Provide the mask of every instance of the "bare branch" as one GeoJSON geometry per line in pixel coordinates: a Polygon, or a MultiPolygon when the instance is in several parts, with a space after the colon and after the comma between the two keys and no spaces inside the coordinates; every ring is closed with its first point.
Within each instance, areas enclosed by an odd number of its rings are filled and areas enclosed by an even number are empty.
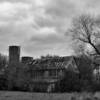
{"type": "Polygon", "coordinates": [[[90,44],[94,49],[96,52],[96,53],[100,55],[100,52],[96,46],[97,41],[100,37],[100,26],[99,28],[97,24],[99,23],[96,24],[96,22],[97,22],[95,18],[94,18],[89,15],[82,15],[77,18],[73,20],[73,25],[71,31],[70,32],[74,35],[72,35],[74,40],[75,39],[76,39],[86,44],[90,44]]]}
{"type": "Polygon", "coordinates": [[[79,37],[80,38],[76,38],[79,40],[86,43],[90,43],[88,41],[79,37]]]}

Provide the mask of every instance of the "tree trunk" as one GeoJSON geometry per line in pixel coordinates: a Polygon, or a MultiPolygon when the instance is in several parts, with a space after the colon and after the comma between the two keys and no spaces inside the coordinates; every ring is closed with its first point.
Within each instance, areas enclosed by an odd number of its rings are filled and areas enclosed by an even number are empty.
{"type": "Polygon", "coordinates": [[[100,52],[93,43],[90,43],[90,44],[95,50],[98,55],[100,55],[100,52]]]}

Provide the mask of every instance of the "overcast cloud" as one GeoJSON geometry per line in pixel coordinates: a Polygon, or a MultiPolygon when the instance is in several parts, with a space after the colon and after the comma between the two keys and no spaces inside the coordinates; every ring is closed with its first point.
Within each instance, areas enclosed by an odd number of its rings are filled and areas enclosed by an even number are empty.
{"type": "Polygon", "coordinates": [[[35,57],[42,56],[40,55],[52,54],[65,56],[63,55],[69,55],[73,54],[73,50],[72,50],[70,37],[64,35],[66,31],[70,26],[71,21],[73,17],[78,15],[79,14],[83,13],[87,13],[89,12],[93,14],[97,14],[99,12],[100,6],[100,0],[0,0],[0,52],[6,54],[8,53],[8,46],[11,45],[20,45],[22,49],[21,55],[29,55],[35,57]]]}

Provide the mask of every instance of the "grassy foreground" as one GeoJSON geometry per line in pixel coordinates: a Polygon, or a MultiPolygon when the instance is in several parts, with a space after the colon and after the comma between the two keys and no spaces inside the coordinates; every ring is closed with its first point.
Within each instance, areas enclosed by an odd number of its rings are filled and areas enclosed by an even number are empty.
{"type": "Polygon", "coordinates": [[[89,97],[94,96],[100,98],[100,93],[96,93],[93,95],[89,94],[91,93],[86,94],[88,93],[80,93],[82,94],[76,93],[67,93],[57,94],[53,93],[55,94],[49,93],[51,94],[47,93],[35,93],[21,92],[12,92],[4,91],[0,91],[0,100],[73,100],[70,98],[74,97],[78,99],[75,100],[85,100],[80,97],[83,97],[88,96],[86,97],[91,96],[89,97]]]}
{"type": "Polygon", "coordinates": [[[51,94],[45,93],[35,93],[21,92],[12,92],[4,91],[0,91],[0,100],[70,100],[71,94],[52,94],[50,93],[51,94]]]}

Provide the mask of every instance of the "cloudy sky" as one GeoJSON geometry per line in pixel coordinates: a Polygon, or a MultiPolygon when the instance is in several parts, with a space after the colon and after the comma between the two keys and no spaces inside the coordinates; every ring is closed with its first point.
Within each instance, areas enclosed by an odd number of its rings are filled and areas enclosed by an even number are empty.
{"type": "Polygon", "coordinates": [[[37,57],[41,55],[52,54],[64,56],[65,55],[71,55],[73,52],[71,45],[71,40],[68,34],[65,37],[65,33],[70,26],[71,21],[73,17],[78,15],[79,14],[89,12],[95,14],[96,14],[100,13],[100,0],[0,0],[0,52],[6,54],[8,53],[8,46],[11,45],[20,45],[21,47],[21,55],[27,55],[35,57],[37,57]]]}

